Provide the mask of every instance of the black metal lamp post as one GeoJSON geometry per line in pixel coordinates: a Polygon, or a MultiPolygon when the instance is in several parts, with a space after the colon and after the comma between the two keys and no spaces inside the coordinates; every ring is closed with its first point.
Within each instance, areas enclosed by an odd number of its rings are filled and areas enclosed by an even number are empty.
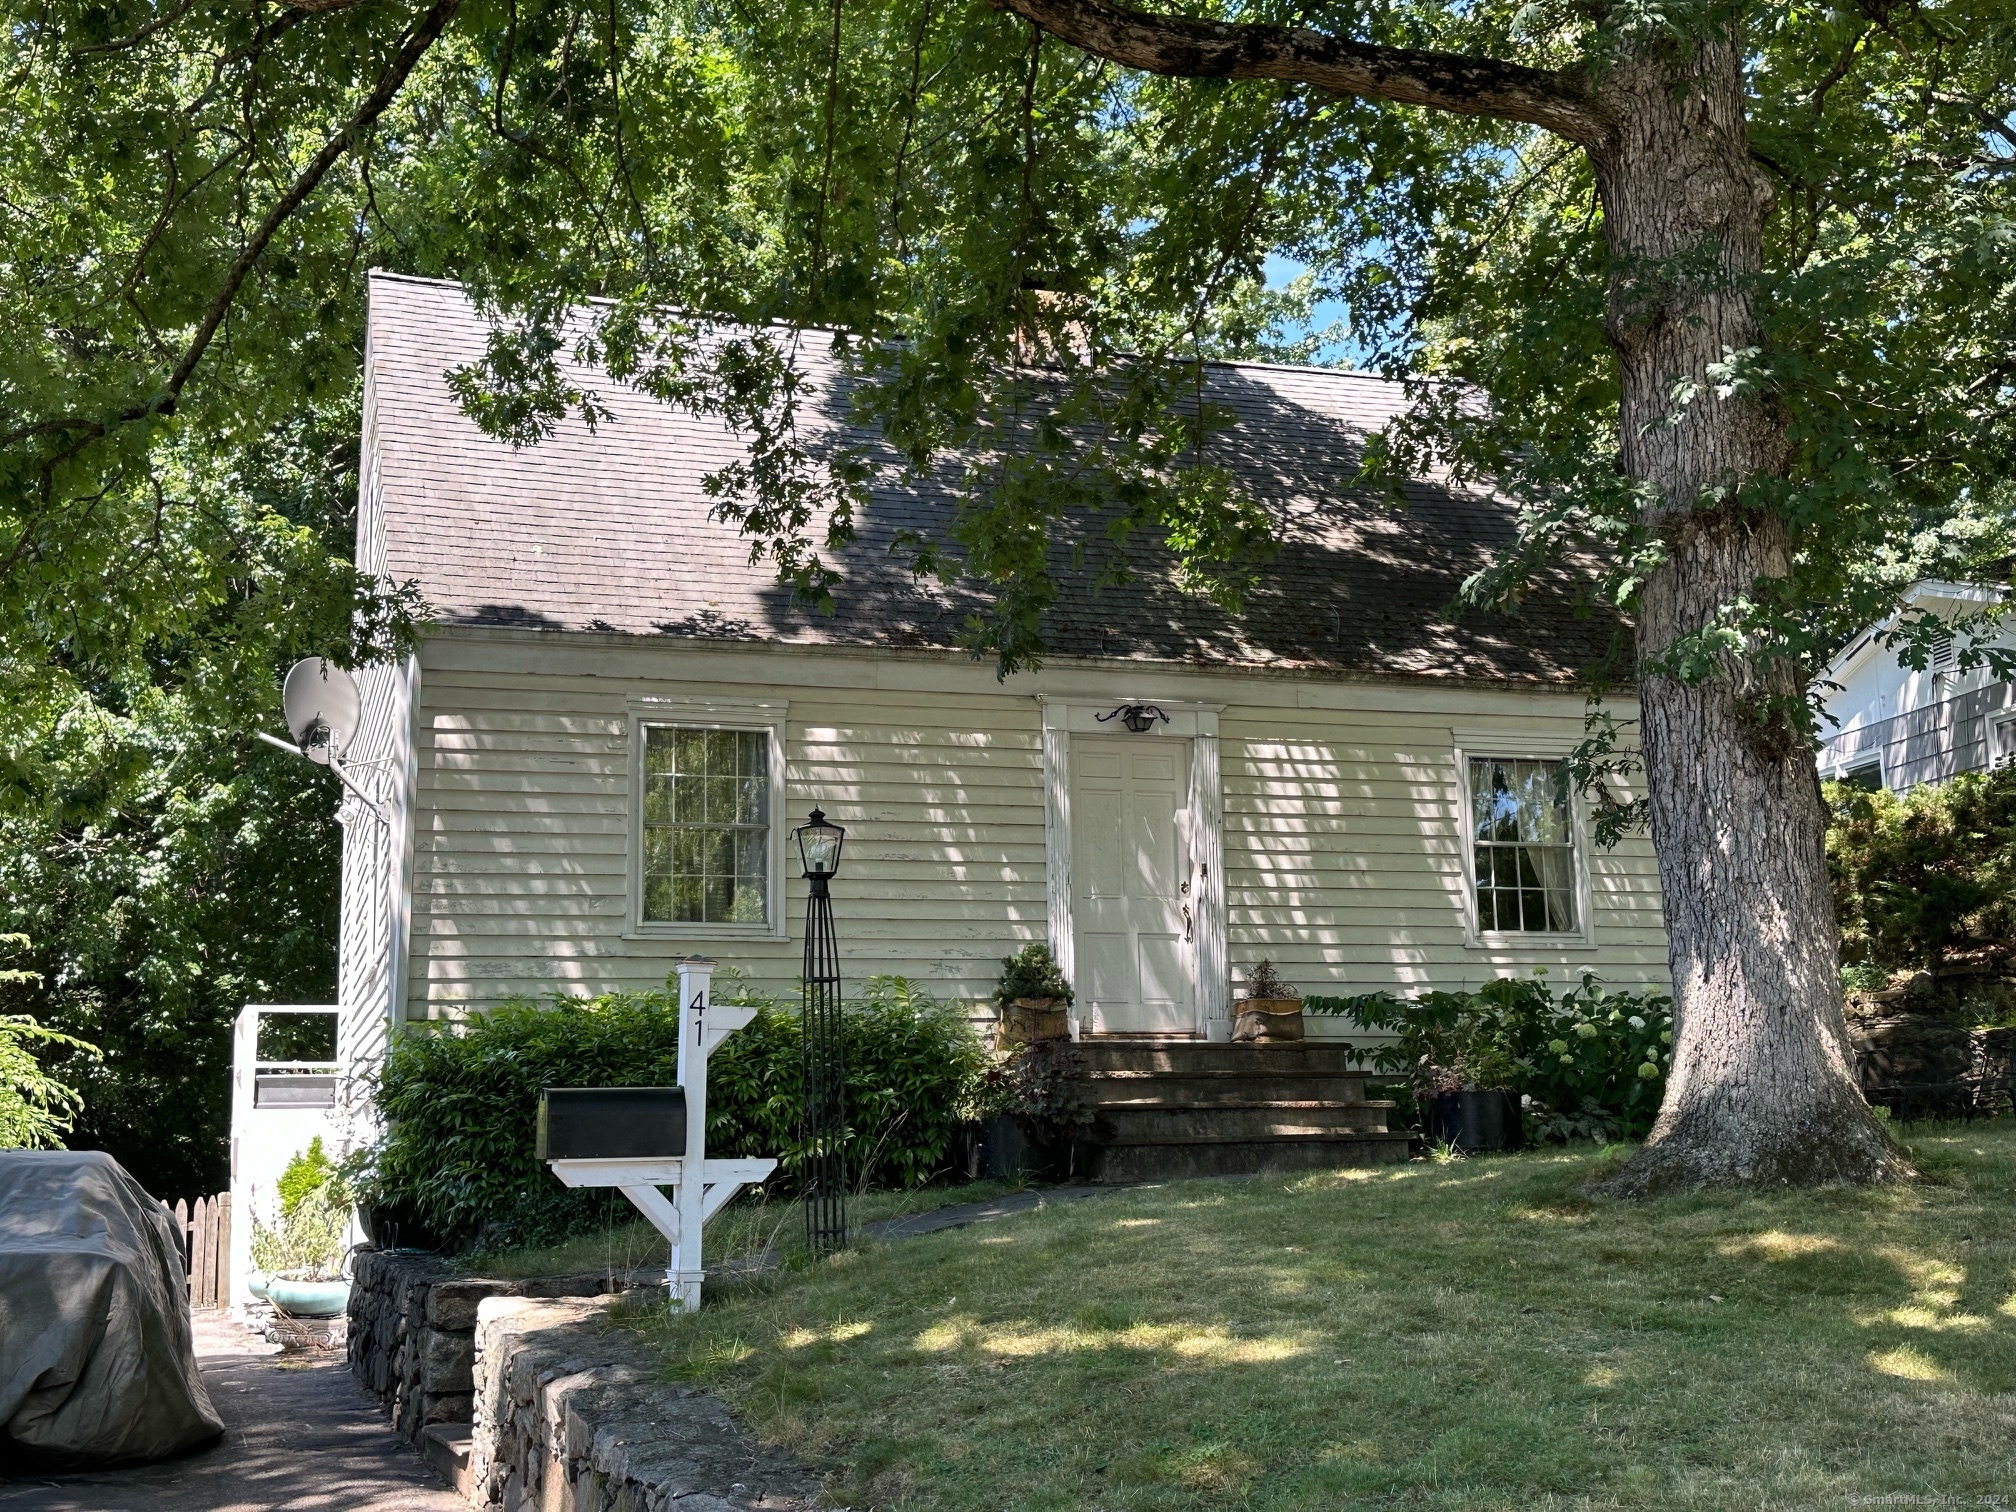
{"type": "Polygon", "coordinates": [[[802,977],[803,1091],[805,1129],[804,1206],[808,1247],[815,1257],[843,1249],[847,1241],[844,1080],[845,1064],[841,1017],[841,981],[828,882],[837,874],[845,832],[815,807],[807,823],[794,831],[803,875],[809,884],[802,977]]]}

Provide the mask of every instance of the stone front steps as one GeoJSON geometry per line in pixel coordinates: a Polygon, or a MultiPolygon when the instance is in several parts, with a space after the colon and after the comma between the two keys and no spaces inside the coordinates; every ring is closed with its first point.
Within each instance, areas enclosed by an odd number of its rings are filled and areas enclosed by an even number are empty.
{"type": "Polygon", "coordinates": [[[1408,1135],[1387,1129],[1389,1103],[1366,1098],[1367,1073],[1351,1067],[1344,1047],[1319,1043],[1249,1045],[1101,1038],[1079,1044],[1083,1085],[1097,1112],[1085,1173],[1096,1182],[1136,1182],[1281,1170],[1310,1170],[1402,1162],[1408,1158],[1408,1135]]]}

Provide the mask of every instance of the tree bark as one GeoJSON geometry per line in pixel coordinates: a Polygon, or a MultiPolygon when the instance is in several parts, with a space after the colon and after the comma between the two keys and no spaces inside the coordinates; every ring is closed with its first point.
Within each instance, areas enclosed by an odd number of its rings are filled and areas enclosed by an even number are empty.
{"type": "Polygon", "coordinates": [[[1797,665],[1734,645],[1717,652],[1709,677],[1674,674],[1674,645],[1715,626],[1760,583],[1788,573],[1794,546],[1784,520],[1757,498],[1756,483],[1782,477],[1788,462],[1785,422],[1766,398],[1711,381],[1709,367],[1764,344],[1754,296],[1772,193],[1749,153],[1739,34],[1656,40],[1585,78],[1339,41],[1298,28],[1228,25],[1134,12],[1104,0],[995,0],[1062,39],[1119,63],[1167,75],[1289,78],[1344,93],[1532,122],[1582,146],[1594,162],[1612,260],[1607,328],[1620,368],[1622,465],[1645,493],[1643,522],[1667,553],[1640,592],[1638,635],[1643,744],[1678,1012],[1666,1101],[1648,1142],[1603,1189],[1632,1197],[1703,1187],[1867,1183],[1909,1174],[1903,1158],[1872,1115],[1853,1077],[1839,981],[1837,932],[1824,855],[1825,815],[1810,747],[1788,714],[1804,693],[1797,665]]]}
{"type": "Polygon", "coordinates": [[[1607,329],[1620,366],[1622,459],[1628,476],[1648,487],[1644,522],[1667,554],[1641,590],[1637,628],[1642,739],[1677,1007],[1673,1056],[1664,1105],[1647,1143],[1604,1189],[1634,1197],[1696,1187],[1878,1182],[1905,1172],[1903,1159],[1874,1118],[1854,1079],[1839,982],[1837,929],[1823,848],[1827,820],[1810,747],[1789,715],[1804,692],[1795,662],[1727,651],[1707,678],[1679,677],[1667,657],[1678,640],[1714,629],[1732,604],[1790,570],[1793,544],[1782,517],[1747,497],[1745,485],[1782,476],[1788,462],[1784,420],[1766,398],[1712,383],[1709,366],[1764,345],[1754,299],[1772,190],[1749,154],[1738,38],[1713,38],[1621,66],[1601,90],[1618,132],[1593,152],[1612,262],[1607,329]]]}

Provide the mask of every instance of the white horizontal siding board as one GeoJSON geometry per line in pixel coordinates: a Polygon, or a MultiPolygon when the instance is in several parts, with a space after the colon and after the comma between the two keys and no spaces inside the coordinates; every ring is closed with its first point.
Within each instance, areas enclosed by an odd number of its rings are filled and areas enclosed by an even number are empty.
{"type": "MultiPolygon", "coordinates": [[[[1640,980],[1664,974],[1664,937],[1612,903],[1616,886],[1657,888],[1645,850],[1589,859],[1595,949],[1574,951],[1551,943],[1500,945],[1481,950],[1466,943],[1462,916],[1468,884],[1452,723],[1439,720],[1408,729],[1397,720],[1374,732],[1362,718],[1330,716],[1328,732],[1312,729],[1309,709],[1293,721],[1270,714],[1265,735],[1241,711],[1229,708],[1223,720],[1226,754],[1226,863],[1233,959],[1249,965],[1264,954],[1304,990],[1347,992],[1423,982],[1464,985],[1541,964],[1558,971],[1584,965],[1640,980]]],[[[1545,718],[1515,707],[1500,710],[1507,738],[1553,740],[1564,754],[1582,737],[1580,718],[1545,718]]],[[[1466,733],[1487,723],[1464,711],[1466,733]]]]}
{"type": "MultiPolygon", "coordinates": [[[[1565,749],[1580,737],[1580,700],[1568,695],[1388,683],[1317,687],[1286,680],[1127,667],[1055,666],[1004,694],[990,673],[951,657],[452,631],[426,645],[416,876],[419,902],[412,1013],[455,1013],[528,990],[655,989],[690,943],[624,937],[630,786],[627,699],[780,697],[785,703],[786,826],[817,802],[852,832],[835,896],[849,980],[880,971],[913,975],[942,996],[986,997],[1003,954],[1047,934],[1040,691],[1099,697],[1118,682],[1166,690],[1161,697],[1221,698],[1226,917],[1235,964],[1264,945],[1307,990],[1477,978],[1541,963],[1543,953],[1465,949],[1459,918],[1464,872],[1450,731],[1500,720],[1559,734],[1565,749]]],[[[1656,877],[1645,847],[1590,858],[1599,950],[1566,963],[1656,976],[1663,968],[1656,877]]],[[[774,992],[794,993],[804,889],[792,878],[783,903],[793,938],[708,945],[710,952],[774,992]]]]}
{"type": "MultiPolygon", "coordinates": [[[[663,941],[624,939],[622,855],[629,822],[629,750],[624,738],[624,700],[648,696],[747,697],[750,684],[552,674],[535,677],[508,670],[443,675],[430,688],[433,727],[459,742],[435,768],[434,796],[445,822],[433,836],[458,874],[458,887],[428,900],[453,912],[432,922],[437,967],[427,987],[434,1006],[456,1011],[511,995],[514,982],[655,989],[679,952],[663,941]],[[605,820],[596,838],[605,889],[568,914],[566,898],[524,887],[484,889],[522,860],[531,869],[559,860],[566,824],[577,818],[605,820]],[[509,945],[536,943],[542,959],[518,960],[509,945]],[[480,807],[485,834],[472,834],[472,814],[480,807]]],[[[900,970],[978,997],[990,987],[999,956],[1040,931],[1043,859],[1040,778],[1033,710],[1020,700],[998,697],[949,711],[914,696],[863,700],[848,690],[787,688],[785,825],[816,803],[856,831],[836,893],[849,969],[900,970]]],[[[778,991],[794,986],[798,945],[795,941],[736,941],[712,952],[778,991]]],[[[802,888],[793,883],[783,904],[794,927],[802,908],[802,888]]]]}

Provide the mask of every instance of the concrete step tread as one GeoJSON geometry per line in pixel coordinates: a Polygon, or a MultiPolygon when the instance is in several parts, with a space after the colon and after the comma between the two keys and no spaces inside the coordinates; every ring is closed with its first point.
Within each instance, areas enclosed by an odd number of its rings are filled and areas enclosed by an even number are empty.
{"type": "Polygon", "coordinates": [[[433,1423],[423,1428],[417,1446],[426,1462],[457,1492],[465,1497],[470,1496],[473,1485],[470,1465],[473,1443],[473,1427],[466,1423],[433,1423]]]}
{"type": "Polygon", "coordinates": [[[1351,1041],[1318,1041],[1305,1040],[1234,1044],[1207,1042],[1178,1042],[1163,1044],[1140,1042],[1082,1041],[1077,1046],[1085,1054],[1121,1056],[1163,1056],[1197,1058],[1301,1059],[1310,1057],[1341,1056],[1347,1057],[1359,1052],[1359,1047],[1351,1041]]]}

